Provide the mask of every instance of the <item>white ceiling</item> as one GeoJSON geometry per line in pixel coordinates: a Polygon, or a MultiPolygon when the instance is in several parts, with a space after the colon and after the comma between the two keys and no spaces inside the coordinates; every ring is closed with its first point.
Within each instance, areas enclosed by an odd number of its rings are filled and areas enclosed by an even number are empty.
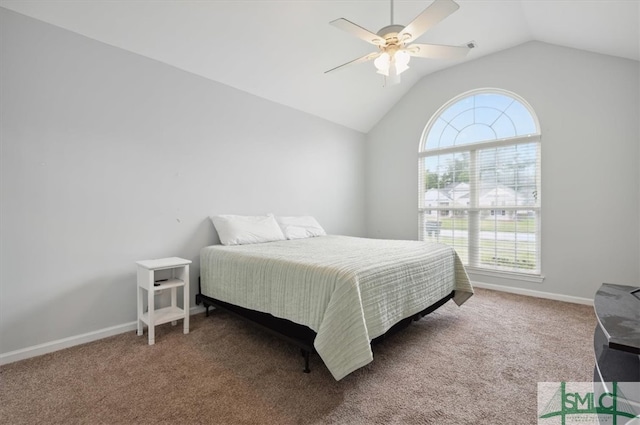
{"type": "MultiPolygon", "coordinates": [[[[372,63],[362,63],[327,75],[324,71],[373,51],[375,47],[329,25],[329,21],[343,17],[375,32],[390,23],[390,2],[386,0],[301,0],[293,1],[143,0],[0,0],[1,6],[120,48],[143,55],[253,94],[367,133],[380,119],[421,77],[462,62],[413,58],[400,86],[382,88],[382,77],[376,74],[372,63]]],[[[532,40],[536,40],[640,61],[640,0],[457,0],[461,8],[421,37],[417,42],[458,45],[474,40],[478,46],[463,60],[470,60],[532,40]]],[[[432,0],[396,0],[394,23],[406,25],[430,4],[432,0]]]]}

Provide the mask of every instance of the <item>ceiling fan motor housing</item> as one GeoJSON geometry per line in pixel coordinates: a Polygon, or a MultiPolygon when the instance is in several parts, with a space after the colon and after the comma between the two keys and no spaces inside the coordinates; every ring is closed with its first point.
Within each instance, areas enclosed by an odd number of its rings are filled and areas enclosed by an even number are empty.
{"type": "Polygon", "coordinates": [[[397,40],[392,44],[397,44],[402,40],[398,40],[397,36],[405,27],[402,25],[389,25],[384,27],[377,32],[377,35],[385,39],[388,45],[393,39],[397,40]]]}

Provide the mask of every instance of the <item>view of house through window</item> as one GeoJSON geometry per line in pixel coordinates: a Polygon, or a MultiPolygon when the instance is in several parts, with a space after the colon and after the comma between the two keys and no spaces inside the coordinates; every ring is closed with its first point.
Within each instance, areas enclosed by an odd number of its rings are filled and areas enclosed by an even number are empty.
{"type": "Polygon", "coordinates": [[[419,161],[419,223],[421,240],[433,240],[453,246],[465,265],[471,268],[486,269],[540,275],[540,135],[539,124],[530,106],[515,94],[500,90],[476,90],[462,95],[443,106],[431,119],[426,127],[420,144],[419,161]]]}

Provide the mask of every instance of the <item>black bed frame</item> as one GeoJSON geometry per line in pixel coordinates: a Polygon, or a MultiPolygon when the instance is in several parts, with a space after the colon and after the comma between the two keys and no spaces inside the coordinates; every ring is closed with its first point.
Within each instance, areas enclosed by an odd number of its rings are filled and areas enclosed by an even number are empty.
{"type": "MultiPolygon", "coordinates": [[[[201,283],[199,277],[199,290],[195,297],[197,305],[203,304],[206,310],[206,316],[209,317],[209,307],[220,308],[274,335],[299,347],[304,358],[304,373],[310,373],[309,362],[310,354],[316,352],[313,343],[317,333],[306,326],[295,323],[286,319],[278,318],[270,314],[248,309],[203,295],[201,291],[201,283]]],[[[395,324],[384,334],[372,340],[372,345],[408,326],[412,321],[416,321],[439,308],[454,296],[455,291],[452,292],[435,303],[418,313],[402,320],[395,324]]]]}

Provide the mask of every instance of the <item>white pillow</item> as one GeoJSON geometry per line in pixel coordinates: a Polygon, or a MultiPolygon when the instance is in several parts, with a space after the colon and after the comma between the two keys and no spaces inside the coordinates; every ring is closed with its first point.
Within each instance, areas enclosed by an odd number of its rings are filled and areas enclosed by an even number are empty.
{"type": "Polygon", "coordinates": [[[277,221],[284,235],[288,239],[297,239],[321,236],[327,235],[325,231],[313,216],[299,216],[297,217],[276,217],[277,221]]]}
{"type": "Polygon", "coordinates": [[[218,233],[220,240],[223,245],[237,245],[258,243],[283,240],[286,239],[273,215],[269,214],[264,216],[254,216],[222,215],[212,216],[211,219],[218,233]]]}

